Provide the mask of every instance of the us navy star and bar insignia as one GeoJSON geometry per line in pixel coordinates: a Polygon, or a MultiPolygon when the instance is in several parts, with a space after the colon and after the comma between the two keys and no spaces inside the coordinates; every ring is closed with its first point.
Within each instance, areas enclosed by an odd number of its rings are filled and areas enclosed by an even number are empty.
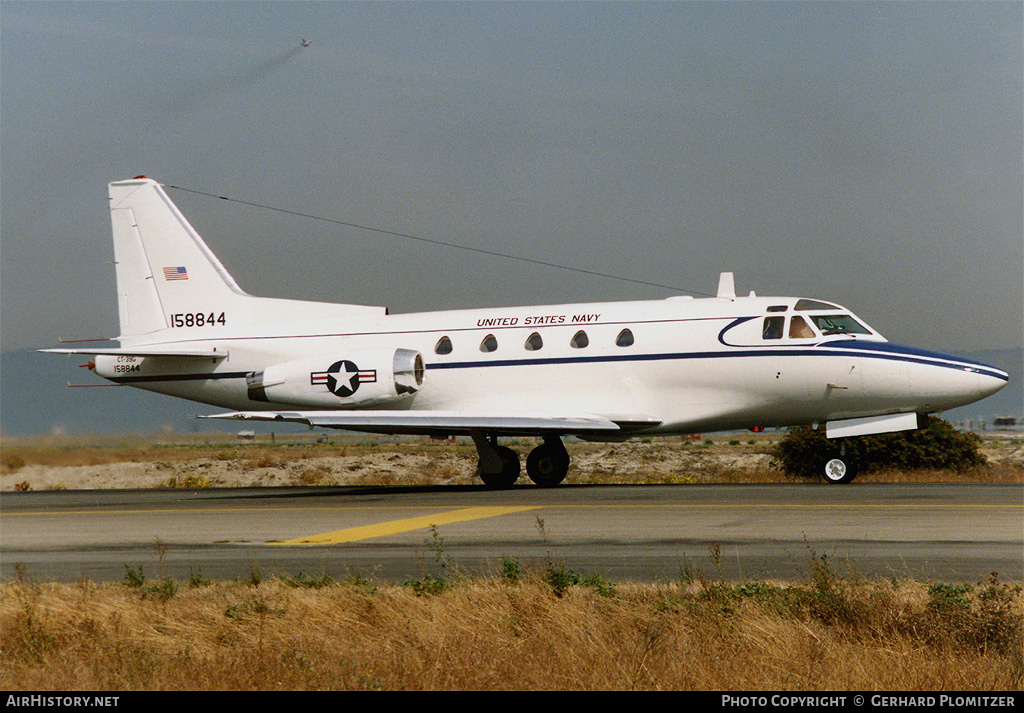
{"type": "Polygon", "coordinates": [[[375,383],[377,379],[377,370],[360,370],[356,364],[347,360],[341,360],[334,363],[325,372],[311,372],[310,377],[310,385],[326,385],[329,391],[341,397],[350,396],[356,392],[362,383],[375,383]]]}

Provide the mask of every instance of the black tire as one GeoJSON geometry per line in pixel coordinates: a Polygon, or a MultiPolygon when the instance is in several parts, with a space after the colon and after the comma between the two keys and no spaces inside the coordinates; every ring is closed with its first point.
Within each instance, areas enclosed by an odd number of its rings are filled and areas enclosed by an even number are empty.
{"type": "Polygon", "coordinates": [[[476,474],[487,487],[495,489],[507,489],[512,487],[520,475],[520,462],[518,454],[510,448],[503,446],[497,446],[495,450],[502,463],[502,469],[500,473],[484,473],[478,464],[476,474]]]}
{"type": "Polygon", "coordinates": [[[846,484],[852,481],[856,476],[857,472],[856,467],[852,460],[848,456],[836,452],[828,455],[823,461],[820,471],[825,481],[830,484],[846,484]]]}
{"type": "Polygon", "coordinates": [[[557,447],[547,444],[540,445],[533,449],[528,456],[526,468],[528,475],[534,483],[541,487],[552,487],[561,483],[566,476],[569,464],[569,456],[559,442],[557,447]]]}

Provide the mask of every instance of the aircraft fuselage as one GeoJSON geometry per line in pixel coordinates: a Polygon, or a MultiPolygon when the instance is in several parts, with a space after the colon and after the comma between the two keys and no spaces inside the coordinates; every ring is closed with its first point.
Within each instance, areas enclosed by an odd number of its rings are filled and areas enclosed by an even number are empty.
{"type": "Polygon", "coordinates": [[[230,325],[205,325],[169,341],[150,342],[150,346],[169,349],[219,349],[229,356],[207,363],[160,357],[97,356],[96,372],[113,381],[240,411],[288,407],[321,408],[365,408],[382,404],[362,400],[394,351],[402,348],[423,355],[424,375],[418,391],[409,399],[394,398],[393,407],[414,410],[485,411],[499,403],[502,411],[649,415],[661,423],[644,429],[644,433],[667,434],[818,423],[884,414],[939,412],[988,395],[1007,383],[1003,372],[976,362],[891,344],[865,325],[870,333],[764,338],[765,319],[824,316],[852,314],[841,307],[796,311],[797,298],[741,297],[558,305],[391,315],[344,324],[300,323],[261,334],[231,335],[230,325]],[[251,399],[245,376],[296,360],[307,364],[294,379],[310,378],[339,361],[349,361],[364,373],[353,393],[341,395],[322,389],[329,402],[306,401],[302,393],[270,402],[251,399]]]}

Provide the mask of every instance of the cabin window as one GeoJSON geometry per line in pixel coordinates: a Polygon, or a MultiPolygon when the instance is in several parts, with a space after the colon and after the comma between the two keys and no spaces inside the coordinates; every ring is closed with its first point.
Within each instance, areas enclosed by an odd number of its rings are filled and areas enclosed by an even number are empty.
{"type": "Polygon", "coordinates": [[[616,345],[622,347],[632,346],[634,343],[634,337],[632,332],[629,328],[621,330],[616,339],[616,345]]]}
{"type": "Polygon", "coordinates": [[[570,342],[570,347],[579,349],[587,347],[589,344],[589,338],[585,331],[580,330],[574,335],[570,342]]]}
{"type": "Polygon", "coordinates": [[[452,343],[448,336],[444,336],[436,343],[434,350],[437,355],[446,355],[452,353],[453,349],[452,343]]]}
{"type": "Polygon", "coordinates": [[[793,316],[791,320],[789,332],[789,337],[802,339],[809,338],[813,338],[816,336],[813,330],[803,317],[799,316],[793,316]]]}
{"type": "Polygon", "coordinates": [[[765,317],[762,332],[762,338],[766,340],[777,339],[781,339],[784,332],[784,328],[785,318],[780,316],[773,317],[765,317]]]}
{"type": "Polygon", "coordinates": [[[818,328],[824,335],[842,334],[869,334],[871,332],[849,315],[843,314],[836,315],[817,315],[811,317],[818,328]]]}
{"type": "Polygon", "coordinates": [[[497,340],[493,334],[488,334],[482,341],[480,345],[480,351],[487,353],[495,351],[498,347],[497,340]]]}
{"type": "Polygon", "coordinates": [[[528,338],[525,343],[525,350],[532,351],[540,350],[544,344],[539,333],[533,332],[528,338]]]}

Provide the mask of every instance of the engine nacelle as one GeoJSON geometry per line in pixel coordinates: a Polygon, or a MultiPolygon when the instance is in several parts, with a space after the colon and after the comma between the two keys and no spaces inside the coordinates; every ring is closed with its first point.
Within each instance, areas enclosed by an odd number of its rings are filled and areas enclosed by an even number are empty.
{"type": "Polygon", "coordinates": [[[250,373],[246,379],[249,400],[318,408],[346,408],[389,404],[411,397],[420,389],[424,376],[424,363],[420,352],[406,349],[386,349],[350,352],[336,357],[320,357],[297,360],[274,365],[261,372],[250,373]]]}

